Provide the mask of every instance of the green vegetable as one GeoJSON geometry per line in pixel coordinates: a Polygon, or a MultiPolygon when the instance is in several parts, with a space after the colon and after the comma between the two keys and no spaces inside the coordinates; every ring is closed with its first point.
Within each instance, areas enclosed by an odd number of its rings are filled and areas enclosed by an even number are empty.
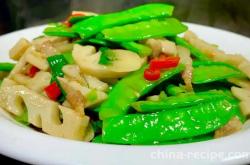
{"type": "Polygon", "coordinates": [[[92,121],[91,124],[95,133],[100,133],[102,128],[102,121],[98,120],[99,121],[92,121]]]}
{"type": "Polygon", "coordinates": [[[218,99],[214,101],[198,104],[191,107],[177,109],[169,111],[162,111],[157,113],[147,114],[133,114],[122,116],[118,116],[103,120],[103,132],[102,137],[103,141],[107,143],[130,144],[137,144],[152,143],[153,141],[157,141],[161,142],[186,138],[190,138],[195,136],[202,135],[212,132],[223,126],[235,115],[235,111],[239,111],[238,102],[233,101],[225,99],[218,99]]]}
{"type": "Polygon", "coordinates": [[[73,57],[72,56],[72,52],[66,52],[61,55],[63,55],[65,59],[68,64],[74,64],[75,63],[73,57]]]}
{"type": "Polygon", "coordinates": [[[62,77],[64,76],[64,74],[62,70],[63,66],[67,64],[68,64],[66,59],[65,59],[64,55],[53,55],[55,56],[51,56],[47,58],[47,60],[49,64],[50,68],[52,72],[52,75],[56,76],[57,78],[57,76],[62,77]]]}
{"type": "Polygon", "coordinates": [[[112,63],[112,61],[116,60],[116,56],[114,52],[110,49],[106,47],[101,47],[99,50],[101,51],[101,55],[98,63],[104,65],[111,65],[112,63]]]}
{"type": "Polygon", "coordinates": [[[148,145],[167,145],[180,144],[191,143],[205,141],[214,139],[213,138],[213,134],[209,133],[209,134],[197,136],[189,138],[182,139],[176,140],[167,141],[161,142],[155,141],[151,144],[148,145]]]}
{"type": "Polygon", "coordinates": [[[230,65],[225,63],[219,62],[194,62],[193,65],[194,67],[193,72],[192,83],[197,84],[207,83],[216,81],[223,80],[228,78],[239,77],[245,77],[245,75],[237,69],[230,65]]]}
{"type": "Polygon", "coordinates": [[[112,47],[113,45],[113,43],[111,43],[105,40],[93,38],[94,39],[89,39],[89,41],[88,39],[89,43],[98,45],[106,47],[112,47]]]}
{"type": "Polygon", "coordinates": [[[188,49],[189,49],[192,55],[199,60],[209,60],[208,56],[200,51],[200,50],[192,45],[182,38],[181,38],[177,36],[172,38],[170,38],[174,41],[175,41],[176,44],[187,48],[188,49]]]}
{"type": "Polygon", "coordinates": [[[11,71],[0,71],[0,80],[2,80],[8,76],[10,72],[11,71]]]}
{"type": "Polygon", "coordinates": [[[193,85],[194,91],[195,92],[202,92],[212,90],[219,90],[223,91],[227,93],[228,91],[230,92],[231,85],[225,81],[220,81],[218,82],[219,81],[210,83],[202,84],[197,84],[193,85]]]}
{"type": "Polygon", "coordinates": [[[176,96],[183,93],[186,93],[187,91],[184,86],[178,86],[171,84],[167,86],[166,90],[168,95],[172,96],[176,96]]]}
{"type": "Polygon", "coordinates": [[[225,94],[221,91],[209,91],[207,92],[191,93],[187,93],[176,96],[171,96],[166,98],[162,101],[140,101],[133,103],[132,102],[132,107],[139,112],[144,113],[156,112],[166,110],[173,110],[177,108],[179,108],[191,106],[202,103],[218,99],[225,98],[226,98],[225,94]]]}
{"type": "Polygon", "coordinates": [[[122,115],[124,115],[128,113],[131,104],[135,101],[141,96],[145,95],[158,85],[163,82],[178,74],[184,70],[184,65],[180,65],[175,68],[172,68],[162,73],[161,78],[156,81],[149,81],[145,80],[143,76],[145,68],[149,66],[147,66],[143,67],[139,70],[127,76],[118,82],[113,88],[109,94],[108,99],[102,103],[99,109],[99,116],[101,120],[111,117],[122,115]]]}
{"type": "Polygon", "coordinates": [[[160,99],[159,95],[152,95],[154,96],[149,96],[145,99],[148,101],[160,101],[160,99]]]}
{"type": "Polygon", "coordinates": [[[63,103],[66,99],[67,94],[63,88],[62,87],[58,79],[56,78],[58,77],[52,74],[51,83],[56,82],[59,88],[60,88],[61,94],[57,100],[59,103],[63,103]]]}
{"type": "Polygon", "coordinates": [[[152,54],[152,49],[150,47],[134,42],[123,42],[122,41],[121,46],[124,48],[132,51],[138,54],[143,57],[146,56],[148,56],[152,54]]]}
{"type": "Polygon", "coordinates": [[[56,23],[58,24],[53,24],[49,25],[43,32],[45,32],[43,33],[49,36],[58,36],[63,37],[74,38],[78,37],[77,33],[75,33],[72,31],[71,30],[71,29],[64,25],[60,23],[56,23]]]}
{"type": "Polygon", "coordinates": [[[0,63],[0,71],[4,71],[8,72],[12,70],[14,68],[15,64],[11,63],[3,62],[4,63],[0,63]]]}
{"type": "Polygon", "coordinates": [[[94,143],[103,143],[102,136],[103,135],[99,135],[95,137],[92,141],[94,143]]]}
{"type": "Polygon", "coordinates": [[[81,21],[85,20],[89,18],[93,17],[95,16],[86,16],[82,15],[84,16],[71,16],[69,20],[69,23],[74,24],[81,21]]]}
{"type": "Polygon", "coordinates": [[[144,21],[132,24],[125,25],[123,26],[119,26],[107,29],[104,29],[97,37],[106,39],[107,40],[115,42],[126,42],[133,41],[142,40],[154,37],[165,37],[176,36],[176,35],[186,31],[187,27],[184,25],[178,20],[174,18],[166,18],[162,19],[153,19],[148,21],[144,21]]]}
{"type": "Polygon", "coordinates": [[[77,33],[82,37],[80,38],[88,38],[98,33],[103,30],[103,29],[112,27],[141,21],[156,18],[162,18],[167,17],[172,15],[174,9],[175,8],[171,5],[155,3],[153,4],[148,4],[137,7],[123,11],[114,13],[96,16],[79,22],[73,25],[72,30],[73,31],[77,33]]]}
{"type": "Polygon", "coordinates": [[[77,40],[72,43],[77,44],[83,45],[88,44],[88,40],[84,39],[79,39],[77,40]]]}
{"type": "Polygon", "coordinates": [[[27,109],[26,109],[21,116],[15,116],[14,119],[18,122],[26,126],[30,125],[29,124],[28,119],[28,113],[27,109]]]}
{"type": "Polygon", "coordinates": [[[89,45],[87,44],[97,45],[105,47],[114,47],[119,45],[116,43],[112,43],[108,41],[101,39],[93,38],[89,38],[91,39],[81,39],[74,42],[74,43],[82,45],[89,45]]]}
{"type": "Polygon", "coordinates": [[[143,57],[151,55],[152,51],[152,49],[147,46],[134,42],[127,42],[117,43],[108,41],[103,39],[92,38],[90,39],[84,39],[78,40],[73,43],[76,43],[82,45],[87,45],[89,44],[101,46],[103,47],[116,48],[122,47],[126,49],[134,52],[143,57]]]}
{"type": "Polygon", "coordinates": [[[193,61],[192,66],[194,67],[198,67],[202,65],[207,66],[219,65],[220,66],[225,66],[233,69],[239,71],[237,68],[232,65],[229,64],[224,62],[209,61],[193,61]]]}
{"type": "Polygon", "coordinates": [[[58,101],[61,103],[66,99],[66,93],[61,86],[59,81],[58,81],[57,77],[63,77],[64,75],[63,71],[62,70],[63,66],[67,64],[68,64],[66,58],[64,56],[66,55],[53,55],[55,56],[51,56],[47,58],[47,60],[49,64],[52,74],[52,77],[51,82],[57,81],[56,82],[59,87],[61,91],[62,95],[60,96],[58,101]]]}
{"type": "Polygon", "coordinates": [[[96,89],[92,89],[91,91],[87,93],[86,98],[89,102],[93,102],[98,98],[96,89]]]}
{"type": "Polygon", "coordinates": [[[159,95],[155,95],[149,96],[145,99],[148,101],[163,101],[167,98],[168,98],[167,94],[163,91],[161,91],[159,95]]]}
{"type": "Polygon", "coordinates": [[[161,91],[159,95],[159,100],[164,100],[168,98],[167,94],[163,91],[161,91]]]}

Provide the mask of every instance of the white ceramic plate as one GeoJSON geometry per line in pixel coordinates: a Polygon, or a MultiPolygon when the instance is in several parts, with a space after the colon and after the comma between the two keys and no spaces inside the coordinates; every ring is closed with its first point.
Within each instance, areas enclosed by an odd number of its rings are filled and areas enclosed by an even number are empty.
{"type": "MultiPolygon", "coordinates": [[[[0,115],[0,153],[18,160],[34,164],[81,164],[88,165],[92,164],[109,165],[128,165],[154,165],[179,164],[183,163],[188,164],[240,164],[250,162],[250,130],[245,130],[230,136],[224,138],[202,142],[187,144],[163,146],[136,146],[114,145],[98,144],[81,142],[63,139],[54,137],[25,128],[9,120],[5,117],[0,115]]],[[[222,49],[232,53],[240,53],[250,57],[250,39],[233,33],[198,25],[188,24],[190,29],[197,33],[202,38],[210,42],[218,44],[222,49]]],[[[44,26],[37,27],[26,29],[5,35],[0,36],[0,61],[9,61],[8,56],[8,50],[22,37],[31,39],[41,34],[44,26]]]]}

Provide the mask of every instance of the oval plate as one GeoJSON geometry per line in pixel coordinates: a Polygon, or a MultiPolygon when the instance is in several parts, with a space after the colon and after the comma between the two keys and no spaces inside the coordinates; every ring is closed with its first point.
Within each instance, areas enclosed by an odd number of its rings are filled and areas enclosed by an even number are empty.
{"type": "MultiPolygon", "coordinates": [[[[5,115],[0,115],[0,153],[21,161],[34,164],[82,164],[87,165],[91,164],[114,165],[122,164],[137,165],[150,165],[155,164],[159,165],[172,164],[179,164],[183,163],[188,164],[241,164],[250,162],[250,130],[247,129],[230,136],[210,141],[187,144],[156,146],[138,146],[98,144],[74,141],[55,137],[34,131],[17,124],[10,120],[5,115]]],[[[250,39],[237,34],[199,25],[191,24],[187,24],[189,28],[202,38],[209,42],[214,43],[219,45],[221,49],[231,53],[239,53],[244,54],[249,60],[250,54],[250,39]]],[[[8,51],[22,36],[30,40],[42,34],[43,26],[38,26],[0,36],[0,62],[9,61],[8,51]]]]}

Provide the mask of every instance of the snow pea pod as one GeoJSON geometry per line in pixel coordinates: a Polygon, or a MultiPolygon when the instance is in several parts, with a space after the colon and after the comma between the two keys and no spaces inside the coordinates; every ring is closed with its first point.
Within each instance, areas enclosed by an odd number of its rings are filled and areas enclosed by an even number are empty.
{"type": "Polygon", "coordinates": [[[195,136],[202,135],[212,132],[226,124],[234,115],[235,117],[235,111],[239,111],[238,102],[230,101],[226,99],[217,99],[217,100],[210,102],[198,104],[194,106],[168,111],[162,111],[157,113],[145,114],[133,114],[122,116],[118,116],[114,117],[104,120],[103,125],[103,129],[102,140],[107,143],[128,144],[147,144],[151,142],[156,141],[162,142],[167,141],[193,137],[195,136]]]}
{"type": "MultiPolygon", "coordinates": [[[[180,144],[191,143],[205,141],[210,140],[214,138],[213,133],[208,133],[210,134],[200,135],[202,136],[197,136],[189,138],[175,140],[159,142],[160,141],[155,141],[148,143],[144,143],[141,145],[169,145],[180,144]]],[[[100,143],[104,144],[103,140],[102,139],[102,135],[98,135],[91,141],[94,143],[100,143]]]]}
{"type": "Polygon", "coordinates": [[[111,48],[116,47],[118,47],[118,44],[117,43],[113,43],[102,39],[92,38],[88,39],[82,39],[75,41],[74,42],[74,43],[82,45],[90,45],[88,44],[93,45],[95,45],[107,47],[111,48]]]}
{"type": "Polygon", "coordinates": [[[0,63],[0,71],[4,71],[8,72],[12,70],[14,68],[15,64],[11,63],[3,62],[4,63],[0,63]]]}
{"type": "Polygon", "coordinates": [[[62,87],[57,77],[64,77],[64,74],[62,70],[63,66],[64,66],[69,63],[68,62],[69,58],[68,59],[68,60],[65,58],[66,54],[64,55],[58,54],[60,55],[56,55],[48,57],[47,60],[51,70],[52,74],[51,83],[55,81],[59,87],[62,94],[61,95],[58,99],[58,100],[60,103],[64,102],[65,98],[66,100],[66,95],[67,95],[63,88],[62,87]]]}
{"type": "Polygon", "coordinates": [[[183,93],[186,93],[187,91],[184,86],[178,86],[171,84],[167,86],[166,91],[168,95],[172,96],[176,96],[183,93]]]}
{"type": "Polygon", "coordinates": [[[172,110],[177,108],[186,107],[202,103],[218,99],[224,98],[226,97],[224,93],[221,91],[210,91],[206,92],[192,93],[187,93],[176,96],[171,96],[164,99],[164,101],[139,101],[132,104],[132,107],[139,112],[144,113],[148,113],[161,111],[166,110],[172,110]]]}
{"type": "Polygon", "coordinates": [[[86,19],[88,19],[92,17],[95,17],[93,16],[71,16],[69,19],[69,23],[74,24],[78,22],[82,21],[86,19]]]}
{"type": "Polygon", "coordinates": [[[176,36],[176,35],[186,31],[187,27],[178,20],[174,18],[164,18],[162,19],[154,19],[147,21],[142,21],[137,23],[114,27],[113,28],[105,29],[98,35],[98,37],[103,38],[110,41],[119,42],[124,42],[142,40],[154,37],[165,37],[176,36]]]}
{"type": "Polygon", "coordinates": [[[77,33],[82,37],[80,38],[88,38],[96,34],[106,28],[111,28],[109,27],[117,26],[140,21],[147,20],[155,18],[161,18],[171,16],[173,12],[174,8],[172,5],[156,3],[152,4],[148,4],[137,7],[119,12],[101,15],[96,16],[79,22],[73,25],[72,30],[77,33]]]}
{"type": "Polygon", "coordinates": [[[177,36],[169,39],[171,39],[171,40],[175,41],[176,44],[187,48],[188,49],[189,49],[192,55],[199,60],[209,60],[208,56],[202,52],[200,50],[189,43],[184,39],[177,36]]]}
{"type": "Polygon", "coordinates": [[[152,54],[152,49],[150,47],[134,42],[122,42],[121,45],[123,47],[134,52],[143,57],[148,56],[152,54]]]}
{"type": "Polygon", "coordinates": [[[30,125],[29,124],[28,117],[28,111],[26,107],[25,106],[25,111],[23,112],[21,116],[15,116],[14,119],[18,122],[26,126],[30,125]]]}
{"type": "Polygon", "coordinates": [[[62,72],[63,65],[64,67],[67,63],[68,65],[68,63],[64,55],[58,54],[60,55],[56,55],[48,57],[47,60],[51,70],[53,76],[56,77],[63,77],[64,75],[63,70],[62,72]]]}
{"type": "Polygon", "coordinates": [[[94,130],[95,134],[97,134],[101,133],[102,125],[102,121],[98,120],[99,121],[93,121],[91,122],[93,130],[94,130]]]}
{"type": "Polygon", "coordinates": [[[102,103],[99,109],[99,118],[102,120],[111,117],[122,115],[124,115],[128,113],[131,103],[132,103],[138,99],[139,97],[144,95],[151,91],[152,89],[164,81],[169,79],[174,76],[178,74],[184,70],[184,66],[181,64],[175,68],[170,69],[163,72],[161,76],[161,78],[156,81],[149,81],[145,80],[143,76],[145,68],[149,66],[147,66],[143,67],[139,70],[127,76],[121,80],[114,86],[110,92],[107,100],[102,103]]]}
{"type": "Polygon", "coordinates": [[[213,138],[213,134],[209,134],[207,135],[203,135],[195,137],[194,137],[183,139],[171,141],[159,142],[158,145],[169,145],[180,144],[191,143],[205,141],[212,140],[213,138]]]}
{"type": "Polygon", "coordinates": [[[72,52],[65,52],[61,54],[63,55],[65,59],[68,64],[75,64],[74,60],[72,56],[72,52]]]}
{"type": "Polygon", "coordinates": [[[206,141],[210,140],[214,138],[213,133],[209,133],[209,134],[202,135],[189,138],[180,139],[176,140],[166,141],[161,142],[155,141],[153,143],[145,144],[145,143],[141,145],[170,145],[179,144],[192,143],[197,142],[206,141]]]}
{"type": "Polygon", "coordinates": [[[132,51],[136,53],[142,57],[151,55],[152,51],[152,49],[145,45],[134,42],[125,42],[119,43],[111,42],[106,40],[94,38],[89,38],[91,39],[84,39],[78,40],[73,43],[76,43],[81,45],[85,45],[90,44],[102,46],[112,48],[122,47],[128,50],[132,51]]]}
{"type": "Polygon", "coordinates": [[[58,23],[56,24],[52,24],[45,28],[46,29],[42,32],[45,34],[49,36],[56,36],[63,37],[74,38],[78,37],[77,33],[74,32],[69,28],[62,24],[58,23]]]}
{"type": "Polygon", "coordinates": [[[103,135],[98,135],[90,142],[97,143],[103,143],[102,136],[103,135]]]}
{"type": "Polygon", "coordinates": [[[233,78],[237,77],[237,78],[241,77],[245,77],[245,75],[237,69],[234,67],[228,64],[220,62],[213,62],[209,61],[211,62],[194,62],[193,66],[194,66],[193,72],[192,83],[197,84],[201,84],[206,83],[213,82],[226,79],[229,78],[233,78]]]}

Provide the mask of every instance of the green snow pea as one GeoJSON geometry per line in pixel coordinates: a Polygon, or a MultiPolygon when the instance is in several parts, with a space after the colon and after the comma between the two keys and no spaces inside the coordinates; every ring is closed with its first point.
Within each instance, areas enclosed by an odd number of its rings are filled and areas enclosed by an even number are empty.
{"type": "Polygon", "coordinates": [[[122,42],[121,45],[122,47],[132,51],[143,57],[146,56],[148,56],[152,54],[152,49],[149,47],[145,45],[134,42],[122,42]]]}
{"type": "Polygon", "coordinates": [[[187,27],[178,20],[174,18],[164,18],[160,19],[154,19],[146,21],[142,21],[137,23],[114,27],[113,28],[105,29],[98,35],[96,36],[99,38],[103,38],[110,41],[117,42],[124,42],[142,40],[154,37],[167,37],[176,36],[176,35],[186,31],[187,27]]]}
{"type": "Polygon", "coordinates": [[[14,119],[18,122],[26,126],[30,125],[29,124],[28,119],[28,111],[25,106],[25,111],[23,112],[24,113],[19,116],[15,116],[14,119]]]}
{"type": "Polygon", "coordinates": [[[64,65],[68,64],[66,58],[65,59],[64,55],[53,55],[55,56],[51,56],[47,58],[47,60],[49,64],[50,68],[52,72],[52,75],[60,77],[63,77],[64,75],[64,74],[62,70],[63,66],[66,66],[64,65]]]}
{"type": "Polygon", "coordinates": [[[168,97],[166,93],[163,91],[161,91],[159,95],[159,100],[164,100],[168,97]]]}
{"type": "Polygon", "coordinates": [[[152,49],[147,46],[134,42],[126,42],[118,43],[112,42],[102,39],[95,38],[91,38],[89,39],[84,39],[78,40],[73,43],[76,43],[82,45],[92,44],[105,47],[113,48],[117,48],[122,47],[126,49],[134,52],[143,57],[145,56],[149,56],[152,52],[152,49]]]}
{"type": "Polygon", "coordinates": [[[102,39],[92,38],[88,39],[81,39],[74,42],[74,43],[82,45],[86,45],[90,44],[106,47],[111,47],[109,48],[116,47],[117,47],[118,44],[117,43],[113,43],[102,39]]]}
{"type": "Polygon", "coordinates": [[[102,65],[111,65],[114,60],[116,60],[116,56],[112,50],[106,47],[102,47],[99,49],[101,53],[100,58],[98,63],[102,65]]]}
{"type": "Polygon", "coordinates": [[[91,91],[86,94],[85,97],[87,101],[91,103],[92,102],[96,101],[98,99],[97,90],[95,89],[91,89],[91,91]]]}
{"type": "MultiPolygon", "coordinates": [[[[179,144],[192,143],[197,142],[206,141],[210,140],[214,138],[213,135],[213,133],[209,133],[209,134],[197,136],[189,138],[181,139],[177,140],[165,141],[161,142],[155,141],[153,143],[149,144],[146,145],[170,145],[179,144]]],[[[144,143],[143,145],[145,145],[144,143]]]]}
{"type": "Polygon", "coordinates": [[[0,71],[4,71],[8,72],[12,70],[14,68],[15,64],[11,63],[3,62],[1,63],[0,64],[0,71]]]}
{"type": "Polygon", "coordinates": [[[185,67],[183,67],[185,66],[181,64],[175,68],[172,68],[162,73],[161,78],[156,81],[149,81],[145,80],[143,76],[145,68],[149,66],[147,66],[143,67],[139,70],[132,73],[121,80],[113,87],[108,96],[108,99],[102,103],[99,109],[99,116],[101,120],[111,117],[117,116],[120,115],[124,115],[128,113],[131,104],[135,101],[141,96],[145,95],[158,85],[164,81],[167,80],[183,71],[185,67]]]}
{"type": "Polygon", "coordinates": [[[95,133],[101,133],[102,125],[102,121],[98,120],[99,121],[93,121],[91,122],[92,126],[93,129],[95,133]]]}
{"type": "Polygon", "coordinates": [[[186,107],[202,103],[218,99],[224,98],[227,96],[221,91],[209,91],[207,92],[191,93],[187,93],[176,96],[171,96],[166,98],[162,101],[140,101],[132,103],[132,107],[139,112],[144,113],[148,113],[161,111],[166,110],[172,110],[177,108],[186,107]]]}
{"type": "Polygon", "coordinates": [[[212,82],[222,80],[229,78],[233,78],[235,77],[239,78],[241,77],[245,77],[245,75],[240,71],[236,68],[228,64],[221,62],[213,62],[210,61],[206,62],[194,62],[193,65],[194,67],[193,72],[192,83],[195,84],[200,84],[212,82]]]}
{"type": "Polygon", "coordinates": [[[62,94],[61,95],[58,100],[61,104],[66,98],[67,93],[66,95],[66,93],[61,86],[59,80],[58,81],[57,77],[64,77],[64,74],[62,70],[63,66],[66,66],[64,65],[68,64],[67,58],[65,58],[65,55],[53,55],[55,56],[51,56],[47,58],[47,60],[49,64],[52,74],[52,77],[51,82],[56,82],[60,89],[62,94]]]}
{"type": "Polygon", "coordinates": [[[91,142],[96,143],[103,143],[102,136],[103,135],[99,135],[95,137],[91,142]]]}
{"type": "Polygon", "coordinates": [[[239,71],[237,68],[232,65],[229,64],[224,62],[210,61],[193,61],[192,66],[194,67],[198,67],[202,65],[207,66],[219,65],[220,66],[225,66],[233,69],[239,71]]]}
{"type": "Polygon", "coordinates": [[[52,24],[45,28],[46,29],[42,32],[45,34],[49,36],[56,36],[63,37],[74,38],[78,37],[77,33],[73,32],[71,29],[60,23],[55,23],[57,24],[52,24]]]}
{"type": "Polygon", "coordinates": [[[74,24],[81,21],[85,20],[89,18],[93,17],[95,16],[71,16],[68,21],[70,22],[68,23],[74,24]]]}
{"type": "Polygon", "coordinates": [[[103,30],[103,29],[135,22],[152,19],[155,18],[162,18],[167,17],[172,15],[174,8],[172,5],[156,3],[152,4],[148,4],[137,7],[119,12],[101,15],[95,16],[91,18],[81,21],[77,23],[72,26],[72,31],[76,32],[77,33],[82,37],[80,38],[88,38],[98,33],[103,30]]]}
{"type": "Polygon", "coordinates": [[[72,56],[72,52],[66,52],[61,55],[63,55],[65,59],[68,64],[74,64],[75,63],[73,57],[72,56]]]}
{"type": "Polygon", "coordinates": [[[195,94],[197,92],[202,92],[212,90],[220,90],[226,93],[228,93],[228,91],[230,91],[231,86],[228,82],[224,81],[218,81],[220,82],[216,81],[218,82],[214,82],[203,84],[199,84],[193,85],[194,90],[195,94]]]}
{"type": "Polygon", "coordinates": [[[208,56],[202,52],[200,50],[189,43],[184,39],[177,36],[169,39],[171,39],[171,40],[175,41],[176,44],[187,48],[188,49],[189,49],[192,55],[199,60],[209,60],[208,56]]]}
{"type": "Polygon", "coordinates": [[[184,93],[188,92],[187,91],[184,86],[178,86],[171,84],[167,86],[166,90],[167,94],[171,96],[174,96],[184,93]]]}
{"type": "Polygon", "coordinates": [[[212,132],[225,125],[235,114],[239,109],[238,102],[226,99],[218,99],[211,102],[208,102],[195,105],[191,107],[180,108],[175,110],[167,111],[165,110],[157,113],[145,114],[131,114],[123,116],[118,116],[103,120],[103,129],[102,140],[107,143],[126,144],[145,144],[151,143],[154,141],[162,142],[166,141],[182,139],[206,134],[212,132]]]}
{"type": "MultiPolygon", "coordinates": [[[[181,139],[178,140],[164,141],[163,142],[155,141],[148,143],[144,143],[141,145],[169,145],[180,144],[191,143],[205,141],[213,139],[213,133],[209,133],[209,134],[197,136],[189,138],[181,139]]],[[[104,143],[102,139],[102,135],[98,135],[91,141],[94,143],[104,143]]]]}

